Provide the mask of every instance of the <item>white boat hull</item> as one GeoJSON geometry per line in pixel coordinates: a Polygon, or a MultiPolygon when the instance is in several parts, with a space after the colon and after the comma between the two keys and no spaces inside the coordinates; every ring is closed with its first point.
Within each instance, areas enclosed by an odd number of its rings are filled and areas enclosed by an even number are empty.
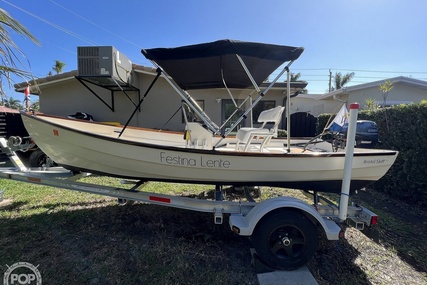
{"type": "MultiPolygon", "coordinates": [[[[182,134],[130,128],[125,130],[122,136],[118,138],[121,127],[119,127],[41,115],[23,115],[23,121],[30,135],[45,153],[58,164],[69,168],[120,177],[137,179],[206,184],[237,185],[267,185],[328,192],[340,192],[344,162],[344,152],[322,152],[302,151],[288,153],[244,152],[233,150],[212,150],[187,148],[182,134]]],[[[359,189],[381,178],[396,160],[397,151],[356,149],[353,160],[351,190],[359,189]]]]}

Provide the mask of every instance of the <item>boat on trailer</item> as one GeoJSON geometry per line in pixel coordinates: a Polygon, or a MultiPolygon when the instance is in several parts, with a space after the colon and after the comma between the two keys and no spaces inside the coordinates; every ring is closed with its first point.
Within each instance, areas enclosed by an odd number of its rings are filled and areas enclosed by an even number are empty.
{"type": "MultiPolygon", "coordinates": [[[[24,124],[30,135],[41,149],[56,163],[70,169],[138,180],[195,183],[201,184],[274,186],[316,191],[340,193],[341,189],[345,151],[335,151],[330,144],[322,143],[306,146],[299,145],[290,138],[290,66],[303,52],[304,48],[227,40],[174,48],[143,49],[141,53],[157,67],[157,75],[125,125],[118,126],[39,114],[22,114],[24,124]],[[127,126],[160,76],[164,77],[182,98],[186,112],[187,106],[202,123],[186,120],[185,133],[131,127],[127,126]],[[243,114],[228,128],[216,125],[190,95],[191,90],[225,88],[233,99],[232,89],[253,89],[228,120],[239,110],[243,114]],[[257,121],[263,124],[260,128],[237,127],[285,72],[287,73],[287,106],[279,106],[261,113],[257,121]],[[286,138],[278,139],[278,127],[284,112],[287,117],[288,130],[286,138]],[[280,66],[284,66],[275,79],[263,90],[258,86],[280,66]]],[[[397,150],[355,149],[350,190],[357,190],[381,178],[395,161],[397,150]]]]}
{"type": "MultiPolygon", "coordinates": [[[[210,145],[223,138],[213,136],[197,123],[189,129],[199,142],[208,141],[207,145],[188,146],[181,133],[150,130],[128,127],[119,139],[118,134],[124,128],[110,125],[43,115],[23,115],[23,120],[34,140],[45,153],[58,164],[70,169],[131,179],[202,184],[255,186],[272,186],[337,193],[341,190],[345,153],[320,150],[305,149],[293,145],[288,153],[285,140],[273,140],[260,151],[261,142],[252,143],[246,152],[239,148],[237,138],[222,140],[222,144],[215,148],[210,145]],[[202,135],[194,135],[198,130],[202,135]]],[[[353,191],[377,180],[386,173],[396,157],[396,151],[356,149],[354,154],[351,187],[353,191]]]]}
{"type": "MultiPolygon", "coordinates": [[[[229,228],[235,233],[242,236],[251,236],[253,248],[251,252],[253,258],[252,263],[257,274],[275,269],[288,270],[296,269],[307,262],[315,253],[318,241],[318,229],[322,231],[328,240],[337,240],[343,237],[346,224],[351,225],[374,239],[377,235],[375,228],[377,221],[377,215],[359,204],[354,204],[347,207],[342,206],[348,204],[341,201],[340,207],[326,199],[313,193],[313,206],[299,199],[285,196],[272,198],[265,200],[255,201],[246,187],[244,197],[231,201],[222,198],[220,189],[215,188],[215,199],[200,199],[184,197],[176,195],[168,195],[144,191],[145,182],[136,180],[122,180],[122,184],[132,184],[132,188],[113,187],[86,181],[82,183],[81,178],[87,177],[90,173],[69,171],[61,167],[53,167],[32,169],[26,167],[14,151],[20,147],[13,142],[0,137],[0,150],[7,155],[15,167],[0,167],[0,179],[6,179],[60,188],[70,190],[114,197],[118,198],[118,203],[123,204],[129,201],[135,201],[195,211],[212,213],[214,224],[223,224],[224,215],[228,215],[229,228]]],[[[348,193],[340,196],[348,198],[348,193]]]]}
{"type": "MultiPolygon", "coordinates": [[[[125,125],[117,126],[41,114],[22,114],[24,124],[31,136],[42,150],[57,163],[69,169],[78,171],[37,170],[27,169],[13,151],[16,146],[0,137],[0,147],[15,165],[15,169],[0,169],[0,178],[9,179],[116,197],[122,201],[132,200],[185,209],[213,213],[215,224],[222,224],[224,215],[228,214],[230,229],[237,234],[251,237],[254,250],[254,262],[275,269],[294,269],[306,263],[315,253],[320,229],[328,240],[337,240],[343,237],[343,231],[348,223],[367,234],[375,234],[376,214],[358,204],[348,204],[350,189],[358,189],[381,178],[392,165],[398,153],[392,150],[364,149],[354,149],[358,104],[350,104],[350,119],[347,138],[348,144],[345,150],[337,150],[334,145],[315,139],[308,141],[291,140],[289,130],[286,138],[276,138],[282,114],[286,112],[288,130],[290,125],[290,65],[303,52],[301,48],[224,40],[211,43],[168,49],[156,49],[142,50],[143,54],[157,66],[157,75],[146,94],[161,75],[170,83],[188,106],[204,123],[186,121],[185,133],[138,128],[127,126],[144,100],[144,96],[125,125]],[[191,97],[188,91],[201,88],[249,88],[251,85],[255,91],[248,96],[250,105],[230,128],[216,125],[191,97]],[[278,197],[257,202],[247,194],[246,200],[226,201],[221,194],[222,185],[267,185],[293,188],[313,191],[313,205],[292,197],[278,197]],[[288,80],[287,87],[288,100],[286,106],[263,111],[258,119],[263,125],[259,128],[240,128],[234,136],[230,134],[286,71],[288,80]],[[148,181],[184,182],[215,185],[215,199],[197,199],[146,192],[139,189],[148,181]],[[134,184],[131,190],[77,181],[87,172],[132,179],[125,182],[134,184]],[[259,84],[278,67],[287,62],[285,67],[266,89],[260,91],[259,84]],[[339,206],[318,195],[319,191],[341,193],[339,206]],[[72,176],[65,179],[62,174],[72,176]]],[[[236,108],[236,113],[244,107],[243,103],[236,108]]]]}

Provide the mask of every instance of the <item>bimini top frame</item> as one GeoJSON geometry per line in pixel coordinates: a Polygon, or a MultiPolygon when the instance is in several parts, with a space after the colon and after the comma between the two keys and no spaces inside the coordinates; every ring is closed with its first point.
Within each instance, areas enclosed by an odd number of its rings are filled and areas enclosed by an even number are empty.
{"type": "MultiPolygon", "coordinates": [[[[189,106],[204,122],[209,129],[215,134],[220,134],[225,137],[241,122],[285,72],[289,72],[289,67],[302,53],[304,49],[300,47],[283,46],[269,44],[228,40],[222,40],[213,42],[173,48],[142,49],[143,55],[162,71],[163,76],[189,106]],[[240,89],[253,88],[257,91],[258,96],[249,107],[231,127],[227,132],[221,133],[221,128],[216,125],[194,100],[187,91],[199,89],[214,89],[212,88],[240,89]],[[283,69],[276,77],[264,90],[260,90],[259,85],[278,68],[287,63],[283,69]]],[[[288,95],[290,97],[290,84],[288,75],[288,95]]]]}

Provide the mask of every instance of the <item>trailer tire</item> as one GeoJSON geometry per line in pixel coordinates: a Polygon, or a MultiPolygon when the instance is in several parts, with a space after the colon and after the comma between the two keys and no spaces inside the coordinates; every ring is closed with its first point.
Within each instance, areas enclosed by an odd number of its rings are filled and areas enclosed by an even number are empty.
{"type": "Polygon", "coordinates": [[[29,161],[30,167],[49,167],[54,166],[54,162],[49,159],[48,156],[40,149],[38,148],[32,152],[29,158],[29,161]]]}
{"type": "Polygon", "coordinates": [[[316,250],[318,241],[316,226],[305,216],[301,213],[285,210],[283,211],[276,211],[260,220],[254,231],[252,238],[252,243],[259,258],[268,266],[276,269],[285,270],[293,270],[305,264],[314,254],[316,250]]]}

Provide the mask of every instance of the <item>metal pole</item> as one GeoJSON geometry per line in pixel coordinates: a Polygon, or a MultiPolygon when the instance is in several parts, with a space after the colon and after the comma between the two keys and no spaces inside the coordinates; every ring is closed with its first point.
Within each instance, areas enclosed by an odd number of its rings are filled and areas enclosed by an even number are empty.
{"type": "Polygon", "coordinates": [[[257,91],[259,94],[261,91],[259,87],[255,81],[255,80],[247,67],[244,62],[242,58],[237,54],[236,55],[236,56],[241,64],[248,77],[252,83],[254,87],[257,91]]]}
{"type": "Polygon", "coordinates": [[[159,69],[158,68],[156,77],[155,77],[150,85],[146,91],[142,99],[140,99],[139,103],[134,110],[132,114],[129,118],[128,120],[119,134],[118,138],[120,138],[123,133],[127,127],[137,111],[140,109],[141,105],[145,98],[148,94],[160,76],[161,74],[161,70],[159,69]]]}
{"type": "Polygon", "coordinates": [[[291,146],[290,139],[290,105],[291,107],[290,101],[291,97],[290,96],[290,72],[289,67],[288,65],[286,72],[287,70],[287,94],[286,109],[287,127],[287,131],[286,129],[287,135],[287,152],[290,153],[290,144],[291,146]]]}
{"type": "MultiPolygon", "coordinates": [[[[285,71],[289,70],[289,66],[295,61],[291,61],[283,69],[276,78],[272,81],[270,83],[267,88],[264,89],[255,100],[252,104],[237,120],[230,128],[230,130],[223,135],[223,138],[225,138],[242,120],[247,117],[247,115],[258,103],[267,93],[278,80],[284,73],[285,71]]],[[[289,91],[290,89],[290,82],[288,85],[289,91]]],[[[215,145],[219,145],[220,140],[219,142],[215,145]]]]}
{"type": "Polygon", "coordinates": [[[357,124],[357,119],[359,107],[360,107],[358,103],[351,103],[350,106],[349,122],[348,127],[345,155],[344,168],[343,178],[342,185],[339,210],[339,217],[341,221],[345,221],[347,217],[350,188],[352,169],[353,157],[355,140],[355,136],[357,124]]]}
{"type": "MultiPolygon", "coordinates": [[[[208,116],[200,107],[189,94],[180,88],[171,78],[155,61],[151,60],[150,61],[151,63],[160,70],[164,78],[177,93],[188,105],[204,122],[211,131],[215,134],[219,134],[221,130],[220,129],[208,116]]],[[[144,51],[143,52],[145,55],[144,51]]]]}

